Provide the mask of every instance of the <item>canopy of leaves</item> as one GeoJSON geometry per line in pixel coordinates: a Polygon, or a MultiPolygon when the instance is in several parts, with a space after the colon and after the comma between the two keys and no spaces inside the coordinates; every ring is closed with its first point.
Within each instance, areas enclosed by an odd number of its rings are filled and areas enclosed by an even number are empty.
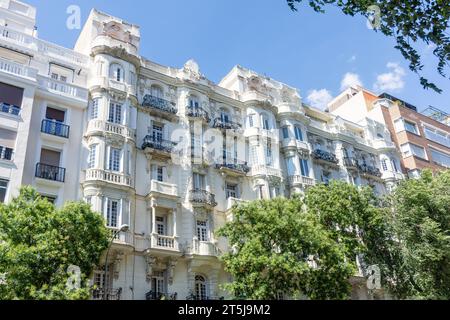
{"type": "Polygon", "coordinates": [[[408,180],[401,184],[389,198],[387,204],[386,212],[392,213],[388,224],[390,237],[395,240],[384,243],[387,254],[378,256],[379,264],[382,268],[382,279],[395,295],[400,298],[435,299],[450,299],[450,170],[434,175],[429,171],[425,170],[422,174],[421,178],[408,180]]]}
{"type": "Polygon", "coordinates": [[[329,187],[321,185],[309,189],[305,198],[295,197],[291,199],[280,198],[272,200],[262,200],[240,205],[233,209],[233,221],[229,222],[218,233],[227,238],[233,250],[222,257],[226,270],[233,276],[233,282],[225,286],[237,297],[252,299],[276,299],[278,292],[291,296],[305,296],[311,299],[344,299],[349,297],[351,290],[349,280],[356,272],[356,256],[364,253],[376,236],[371,233],[372,225],[379,223],[380,213],[371,203],[373,197],[370,190],[360,190],[355,187],[342,182],[332,182],[329,187]],[[360,240],[360,236],[368,239],[368,244],[360,240]]]}
{"type": "MultiPolygon", "coordinates": [[[[324,12],[325,5],[334,5],[341,9],[344,14],[353,16],[360,15],[371,19],[372,22],[380,22],[375,26],[374,30],[380,30],[384,35],[394,37],[397,44],[395,48],[399,50],[403,56],[409,63],[409,69],[419,75],[424,66],[422,63],[420,55],[415,47],[418,40],[434,47],[433,54],[438,59],[437,70],[440,75],[447,78],[450,58],[450,38],[449,34],[450,8],[450,1],[446,0],[336,0],[308,0],[309,5],[317,12],[324,12]],[[379,18],[373,18],[374,10],[371,10],[371,6],[377,6],[379,9],[379,18]]],[[[420,82],[424,88],[430,88],[438,92],[443,91],[421,75],[420,82]]],[[[286,0],[290,8],[295,11],[298,5],[303,0],[286,0]]]]}
{"type": "Polygon", "coordinates": [[[108,243],[108,231],[101,216],[91,211],[90,206],[84,203],[68,202],[60,209],[56,209],[53,204],[38,195],[36,191],[30,187],[25,187],[20,190],[20,195],[9,204],[0,204],[0,272],[5,277],[0,286],[0,299],[89,299],[89,287],[86,279],[91,273],[108,243]],[[65,286],[70,276],[66,271],[70,265],[78,266],[81,270],[81,285],[79,289],[75,289],[65,286]]]}

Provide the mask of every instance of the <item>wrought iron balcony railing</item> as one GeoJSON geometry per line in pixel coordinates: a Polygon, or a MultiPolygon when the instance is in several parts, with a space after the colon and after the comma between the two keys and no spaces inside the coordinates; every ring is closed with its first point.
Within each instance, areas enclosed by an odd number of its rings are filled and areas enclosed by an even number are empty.
{"type": "Polygon", "coordinates": [[[171,153],[175,144],[174,142],[162,139],[160,139],[150,135],[147,135],[144,139],[142,146],[142,149],[149,148],[150,148],[166,152],[171,153]]]}
{"type": "Polygon", "coordinates": [[[2,160],[6,160],[11,161],[13,156],[13,152],[14,152],[12,148],[4,147],[5,146],[0,146],[0,159],[2,160]]]}
{"type": "Polygon", "coordinates": [[[215,128],[224,129],[237,130],[241,129],[242,126],[239,123],[230,121],[225,121],[221,118],[215,118],[213,123],[213,127],[215,128]]]}
{"type": "Polygon", "coordinates": [[[122,291],[122,288],[114,289],[107,289],[100,288],[92,290],[92,299],[95,300],[120,300],[122,291]]]}
{"type": "Polygon", "coordinates": [[[17,106],[8,104],[6,103],[0,103],[0,112],[17,116],[19,115],[21,108],[17,106]]]}
{"type": "Polygon", "coordinates": [[[238,160],[230,161],[224,160],[223,163],[216,163],[215,165],[216,169],[226,168],[232,170],[236,171],[240,171],[246,174],[247,173],[250,171],[250,167],[248,166],[247,162],[240,161],[238,160]]]}
{"type": "Polygon", "coordinates": [[[191,202],[196,203],[206,204],[214,207],[218,204],[215,200],[215,195],[205,190],[199,189],[192,189],[194,190],[190,190],[190,196],[189,198],[191,202]]]}
{"type": "Polygon", "coordinates": [[[176,292],[172,293],[158,292],[154,291],[150,291],[146,293],[146,300],[176,300],[177,298],[177,294],[176,292]]]}
{"type": "Polygon", "coordinates": [[[315,151],[314,149],[312,156],[316,159],[322,160],[336,164],[339,162],[335,154],[334,154],[330,152],[318,149],[316,149],[315,151]]]}
{"type": "Polygon", "coordinates": [[[66,169],[64,168],[59,167],[45,164],[41,163],[37,163],[36,168],[35,176],[38,178],[55,181],[62,182],[66,181],[65,180],[65,173],[66,169]]]}
{"type": "Polygon", "coordinates": [[[207,122],[211,121],[210,120],[208,112],[206,111],[202,108],[198,107],[194,107],[188,106],[186,115],[189,117],[200,118],[206,121],[207,122]]]}
{"type": "Polygon", "coordinates": [[[142,106],[152,108],[163,111],[168,113],[175,114],[179,111],[175,108],[174,104],[164,99],[150,95],[145,95],[143,99],[142,106]]]}
{"type": "Polygon", "coordinates": [[[374,176],[380,178],[382,175],[381,171],[377,168],[373,166],[371,166],[364,164],[358,164],[358,168],[360,172],[367,175],[374,176]]]}
{"type": "Polygon", "coordinates": [[[70,126],[64,124],[60,122],[52,120],[44,119],[41,124],[41,132],[52,135],[65,138],[69,138],[70,126]]]}
{"type": "Polygon", "coordinates": [[[358,163],[356,159],[351,157],[344,157],[343,162],[344,160],[344,165],[347,167],[357,167],[358,165],[358,163]]]}

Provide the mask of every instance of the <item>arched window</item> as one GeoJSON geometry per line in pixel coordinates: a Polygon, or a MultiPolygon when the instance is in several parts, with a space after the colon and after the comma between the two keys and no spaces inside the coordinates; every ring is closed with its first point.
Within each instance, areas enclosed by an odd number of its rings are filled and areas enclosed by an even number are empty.
{"type": "Polygon", "coordinates": [[[195,278],[195,295],[197,300],[206,300],[207,298],[207,283],[205,277],[204,277],[200,275],[196,275],[195,278]]]}
{"type": "Polygon", "coordinates": [[[119,82],[123,82],[124,80],[124,71],[121,65],[120,65],[116,63],[112,63],[110,67],[110,78],[114,80],[119,82]]]}
{"type": "Polygon", "coordinates": [[[160,86],[156,85],[152,85],[151,88],[151,96],[161,99],[163,98],[163,90],[160,86]]]}

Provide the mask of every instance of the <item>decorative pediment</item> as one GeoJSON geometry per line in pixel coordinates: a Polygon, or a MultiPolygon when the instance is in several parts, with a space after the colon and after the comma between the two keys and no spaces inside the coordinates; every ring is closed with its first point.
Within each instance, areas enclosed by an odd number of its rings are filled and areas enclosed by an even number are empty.
{"type": "Polygon", "coordinates": [[[110,21],[103,24],[101,35],[105,35],[117,40],[132,44],[132,36],[130,32],[129,31],[125,31],[123,27],[119,22],[114,21],[110,21]]]}

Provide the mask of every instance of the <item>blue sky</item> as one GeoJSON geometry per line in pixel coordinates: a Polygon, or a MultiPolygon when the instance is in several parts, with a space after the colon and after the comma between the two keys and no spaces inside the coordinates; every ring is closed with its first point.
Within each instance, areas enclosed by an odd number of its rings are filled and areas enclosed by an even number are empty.
{"type": "Polygon", "coordinates": [[[369,89],[377,92],[386,91],[418,107],[420,112],[430,104],[450,113],[450,80],[440,77],[435,70],[436,62],[426,44],[419,44],[418,48],[425,58],[424,74],[444,90],[441,95],[422,88],[416,75],[409,71],[407,63],[394,47],[395,41],[367,28],[364,18],[345,16],[332,6],[328,8],[326,14],[315,13],[307,4],[301,5],[296,13],[290,11],[284,0],[172,0],[168,1],[142,0],[22,0],[37,7],[37,24],[40,38],[68,47],[73,47],[80,30],[70,30],[66,28],[67,6],[74,4],[81,8],[82,25],[93,7],[141,26],[141,54],[147,58],[163,65],[181,67],[188,59],[193,58],[199,63],[202,73],[214,82],[218,82],[236,63],[298,88],[302,97],[308,102],[319,106],[331,96],[336,96],[345,85],[359,82],[369,89]]]}

